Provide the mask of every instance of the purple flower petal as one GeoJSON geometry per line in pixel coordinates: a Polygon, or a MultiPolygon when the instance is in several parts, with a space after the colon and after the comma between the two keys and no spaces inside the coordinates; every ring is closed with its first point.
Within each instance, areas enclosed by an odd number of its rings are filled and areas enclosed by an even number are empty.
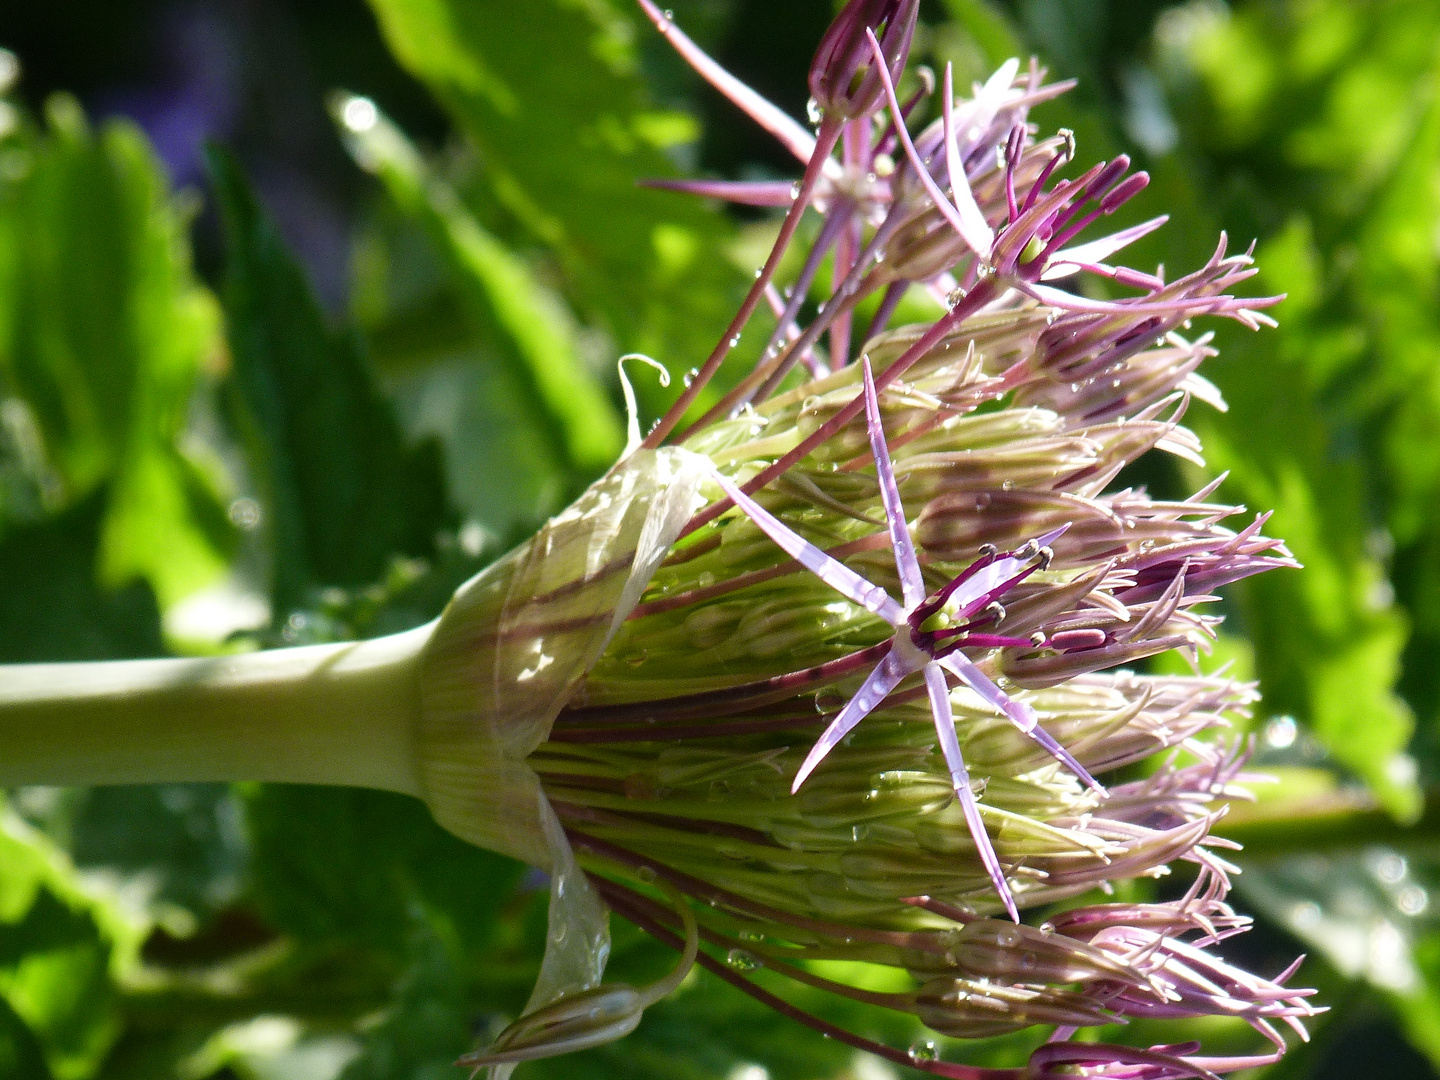
{"type": "Polygon", "coordinates": [[[881,496],[884,506],[906,610],[911,610],[924,601],[926,594],[923,580],[901,501],[886,442],[869,357],[862,359],[865,401],[869,439],[876,465],[881,496]]]}
{"type": "Polygon", "coordinates": [[[792,181],[778,181],[678,180],[661,178],[639,180],[641,186],[719,199],[738,204],[756,206],[789,206],[794,198],[792,181]]]}
{"type": "MultiPolygon", "coordinates": [[[[973,214],[962,213],[946,198],[918,153],[904,123],[903,112],[896,96],[894,86],[884,68],[883,55],[873,34],[869,34],[872,50],[879,59],[877,66],[895,122],[895,127],[912,165],[937,208],[966,243],[983,257],[989,254],[994,241],[994,235],[976,206],[973,214]]],[[[952,178],[951,182],[958,201],[967,201],[973,207],[975,201],[962,170],[958,178],[952,178]]]]}
{"type": "Polygon", "coordinates": [[[1029,706],[1010,697],[992,681],[964,654],[958,651],[935,661],[952,673],[984,700],[1006,716],[1020,730],[1073,772],[1083,783],[1102,794],[1106,791],[1071,754],[1038,725],[1038,717],[1029,706]]]}
{"type": "Polygon", "coordinates": [[[1013,921],[1020,923],[1017,907],[997,855],[983,823],[970,783],[955,729],[948,688],[944,675],[935,662],[925,664],[924,675],[938,737],[951,776],[955,791],[982,862],[1013,921]]]}
{"type": "MultiPolygon", "coordinates": [[[[1033,563],[1034,555],[1020,558],[1013,554],[1007,554],[993,560],[967,576],[963,574],[952,583],[951,591],[945,594],[947,601],[954,602],[960,617],[965,618],[991,601],[1038,568],[1033,563]]],[[[1069,529],[1070,523],[1066,524],[1035,539],[1036,549],[1048,547],[1069,529]]]]}
{"type": "Polygon", "coordinates": [[[816,742],[799,769],[792,784],[792,794],[796,792],[814,769],[842,739],[890,693],[900,681],[917,669],[906,661],[897,650],[891,650],[872,671],[860,688],[816,742]]]}
{"type": "Polygon", "coordinates": [[[713,475],[718,484],[743,512],[782,549],[832,588],[853,602],[879,616],[896,627],[905,621],[904,610],[880,587],[872,584],[794,532],[722,474],[714,470],[713,475]]]}
{"type": "Polygon", "coordinates": [[[1102,262],[1114,253],[1163,226],[1169,219],[1168,215],[1161,215],[1135,226],[1121,230],[1104,237],[1055,252],[1051,257],[1041,279],[1046,281],[1065,277],[1082,268],[1081,264],[1102,262]]]}

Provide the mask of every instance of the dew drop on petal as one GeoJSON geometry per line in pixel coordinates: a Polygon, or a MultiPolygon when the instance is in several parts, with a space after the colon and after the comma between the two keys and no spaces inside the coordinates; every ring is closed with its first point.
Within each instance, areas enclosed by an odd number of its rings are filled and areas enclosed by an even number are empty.
{"type": "Polygon", "coordinates": [[[751,953],[738,948],[733,948],[728,951],[725,961],[728,967],[734,970],[744,972],[756,970],[762,966],[761,961],[751,953]]]}
{"type": "Polygon", "coordinates": [[[913,1043],[908,1050],[908,1055],[911,1060],[917,1062],[933,1062],[938,1060],[939,1055],[938,1048],[934,1042],[926,1040],[913,1043]]]}

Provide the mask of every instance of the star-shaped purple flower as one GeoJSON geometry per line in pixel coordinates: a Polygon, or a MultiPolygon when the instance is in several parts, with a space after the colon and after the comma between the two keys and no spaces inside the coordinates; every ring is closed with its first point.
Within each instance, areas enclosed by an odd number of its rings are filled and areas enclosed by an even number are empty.
{"type": "Polygon", "coordinates": [[[1005,592],[1050,562],[1049,546],[1069,525],[1032,540],[1014,552],[989,551],[933,595],[927,595],[885,439],[872,372],[867,358],[863,363],[864,394],[868,431],[904,601],[900,602],[797,534],[717,471],[716,480],[735,503],[775,543],[834,590],[897,628],[887,653],[818,740],[798,771],[791,790],[796,792],[827,754],[907,677],[922,672],[941,748],[958,798],[982,860],[1010,916],[1018,922],[1018,911],[997,855],[985,829],[956,734],[946,672],[970,688],[1097,792],[1105,792],[1073,756],[1040,726],[1031,707],[1008,696],[960,650],[964,647],[1035,647],[1036,641],[980,631],[994,619],[992,607],[1005,592]],[[936,620],[943,610],[950,618],[936,620]]]}

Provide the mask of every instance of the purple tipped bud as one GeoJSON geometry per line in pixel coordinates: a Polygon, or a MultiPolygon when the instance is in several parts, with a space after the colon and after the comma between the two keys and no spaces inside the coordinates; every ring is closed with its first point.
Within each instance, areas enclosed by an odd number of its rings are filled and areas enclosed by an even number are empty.
{"type": "Polygon", "coordinates": [[[847,121],[871,113],[882,100],[882,83],[872,64],[872,53],[866,37],[866,30],[874,32],[879,40],[891,79],[898,82],[907,60],[916,22],[919,0],[851,0],[828,28],[810,68],[809,88],[817,104],[827,117],[847,121]]]}
{"type": "Polygon", "coordinates": [[[1126,174],[1132,162],[1128,155],[1121,154],[1112,161],[1102,166],[1085,188],[1082,196],[1078,201],[1082,202],[1090,199],[1101,198],[1126,174]]]}
{"type": "Polygon", "coordinates": [[[1127,178],[1116,186],[1101,199],[1100,208],[1104,214],[1110,214],[1147,186],[1149,182],[1148,173],[1140,172],[1127,178]]]}

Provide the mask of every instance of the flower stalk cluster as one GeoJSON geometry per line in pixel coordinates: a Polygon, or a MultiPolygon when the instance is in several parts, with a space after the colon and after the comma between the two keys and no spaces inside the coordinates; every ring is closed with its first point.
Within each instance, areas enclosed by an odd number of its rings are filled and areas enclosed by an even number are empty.
{"type": "Polygon", "coordinates": [[[732,323],[658,424],[571,508],[459,592],[437,623],[383,641],[202,661],[12,669],[0,683],[0,742],[14,750],[0,777],[11,782],[261,779],[366,784],[419,795],[453,832],[552,870],[551,948],[528,1014],[462,1065],[495,1068],[618,1039],[697,962],[766,1004],[845,1043],[938,1076],[977,1080],[1069,1075],[1148,1080],[1214,1075],[1277,1060],[1314,1010],[1288,970],[1266,979],[1222,961],[1213,947],[1249,924],[1226,903],[1233,868],[1212,828],[1229,800],[1244,797],[1243,753],[1223,733],[1256,702],[1255,688],[1224,675],[1145,675],[1127,668],[1166,651],[1204,652],[1216,633],[1215,590],[1253,574],[1297,565],[1259,517],[1215,498],[1219,482],[1174,501],[1119,483],[1125,468],[1151,450],[1204,464],[1186,410],[1225,405],[1197,369],[1214,351],[1191,320],[1220,315],[1256,329],[1274,301],[1237,295],[1255,268],[1222,239],[1205,265],[1174,280],[1117,265],[1112,257],[1165,222],[1089,234],[1147,184],[1123,156],[1069,176],[1077,150],[1068,131],[1041,138],[1028,109],[1067,89],[1012,61],[960,98],[950,75],[903,82],[917,8],[913,0],[851,0],[825,37],[811,72],[814,130],[790,118],[722,70],[647,0],[638,0],[658,29],[700,73],[797,156],[796,183],[668,182],[660,187],[785,210],[775,243],[732,323]],[[799,1008],[785,990],[800,985],[905,1014],[955,1039],[1049,1027],[1050,1038],[1014,1069],[977,1068],[883,1045],[799,1008]],[[1253,1053],[1219,1058],[1190,1043],[1137,1047],[1081,1041],[1078,1032],[1128,1020],[1218,1017],[1248,1022],[1264,1044],[1253,1053]],[[676,971],[648,989],[598,983],[607,941],[598,900],[682,953],[676,971]],[[709,382],[762,306],[774,319],[758,366],[725,393],[705,399],[709,382]],[[1169,875],[1189,875],[1169,902],[1092,902],[1119,882],[1169,875]],[[841,980],[835,959],[891,968],[901,989],[882,993],[841,980]],[[934,313],[920,324],[890,325],[919,299],[934,313]],[[1169,753],[1159,768],[1115,771],[1169,753]],[[196,738],[210,721],[224,738],[196,738]]]}
{"type": "Polygon", "coordinates": [[[664,187],[789,210],[749,300],[765,297],[776,320],[759,366],[682,433],[680,423],[714,369],[704,364],[645,445],[675,440],[710,463],[699,506],[614,638],[575,687],[530,763],[610,908],[678,948],[683,938],[674,907],[650,895],[657,882],[696,903],[702,964],[763,1001],[835,1038],[937,1075],[974,1078],[987,1071],[880,1046],[785,1001],[785,980],[910,1014],[939,1034],[972,1039],[1046,1024],[1056,1033],[1014,1076],[1073,1070],[1116,1077],[1205,1076],[1275,1060],[1285,1049],[1277,1024],[1303,1035],[1308,993],[1235,969],[1208,950],[1249,923],[1226,904],[1231,868],[1210,829],[1240,788],[1242,755],[1212,735],[1254,704],[1254,688],[1222,676],[1171,677],[1112,670],[1167,650],[1205,651],[1219,619],[1204,612],[1220,585],[1295,562],[1263,525],[1213,497],[1219,481],[1181,502],[1113,484],[1123,469],[1151,449],[1203,464],[1199,442],[1181,423],[1193,401],[1224,408],[1197,368],[1212,353],[1209,334],[1188,335],[1193,318],[1220,314],[1257,328],[1269,303],[1234,292],[1254,271],[1248,254],[1228,255],[1224,238],[1204,267],[1172,281],[1110,264],[1113,254],[1164,223],[1163,217],[1095,240],[1079,236],[1146,186],[1123,157],[1065,180],[1074,138],[1036,139],[1026,110],[1063,89],[1009,63],[969,99],[955,99],[949,73],[902,104],[895,88],[898,5],[851,3],[837,20],[811,71],[819,124],[814,135],[732,80],[643,0],[660,30],[700,72],[796,152],[805,170],[798,184],[666,182],[664,187]],[[1187,1044],[1142,1049],[1072,1042],[1076,1031],[1131,1018],[1217,1016],[1244,1018],[1271,1044],[1267,1052],[1216,1059],[1187,1044]],[[1192,865],[1192,887],[1173,903],[1085,905],[1028,927],[1019,912],[1169,871],[1172,862],[1192,865]],[[910,992],[878,993],[818,975],[810,961],[843,959],[893,967],[914,981],[910,992]],[[807,211],[819,218],[812,244],[784,293],[771,280],[807,211]],[[1093,778],[1170,749],[1184,754],[1146,778],[1105,788],[1093,778]],[[889,320],[911,289],[938,301],[931,323],[889,328],[889,320]],[[862,35],[872,61],[863,73],[832,77],[833,52],[853,60],[862,35]],[[1107,301],[1052,285],[1083,273],[1100,279],[1107,301]],[[908,129],[922,109],[938,116],[914,136],[908,129]]]}

